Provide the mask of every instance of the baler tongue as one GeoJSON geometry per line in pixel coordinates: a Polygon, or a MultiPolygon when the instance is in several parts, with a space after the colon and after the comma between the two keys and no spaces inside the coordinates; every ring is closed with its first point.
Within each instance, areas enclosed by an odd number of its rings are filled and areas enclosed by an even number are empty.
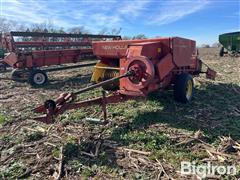
{"type": "MultiPolygon", "coordinates": [[[[104,113],[106,113],[106,106],[107,102],[119,102],[125,99],[126,98],[119,95],[116,95],[105,97],[105,92],[103,92],[103,97],[87,100],[75,103],[72,102],[76,99],[76,95],[80,94],[87,91],[100,87],[118,80],[125,77],[129,77],[134,75],[134,72],[130,71],[128,71],[128,72],[118,77],[113,78],[99,83],[94,85],[89,86],[78,91],[74,93],[64,93],[59,96],[56,101],[52,100],[48,100],[44,102],[44,105],[42,105],[32,110],[36,113],[45,113],[45,115],[33,118],[35,120],[49,124],[54,122],[54,117],[55,117],[63,113],[67,110],[74,109],[87,106],[89,105],[98,104],[102,105],[104,113]]],[[[105,119],[106,115],[104,115],[105,119]]]]}
{"type": "Polygon", "coordinates": [[[75,99],[75,95],[72,93],[63,93],[58,97],[56,101],[52,100],[48,100],[43,103],[45,104],[38,107],[33,110],[36,113],[45,113],[45,115],[33,118],[35,120],[49,124],[54,122],[54,116],[56,116],[63,113],[65,111],[67,104],[74,100],[75,99]]]}
{"type": "Polygon", "coordinates": [[[47,124],[51,124],[55,121],[54,120],[53,116],[43,115],[44,116],[35,117],[34,120],[42,122],[47,124]]]}
{"type": "Polygon", "coordinates": [[[206,78],[210,79],[215,80],[217,73],[217,72],[208,67],[207,70],[206,74],[206,78]]]}
{"type": "Polygon", "coordinates": [[[202,71],[202,67],[201,69],[201,73],[202,73],[206,74],[206,78],[208,79],[215,80],[216,76],[217,76],[217,72],[212,69],[205,63],[201,60],[198,61],[202,62],[200,63],[206,67],[206,71],[202,71]]]}

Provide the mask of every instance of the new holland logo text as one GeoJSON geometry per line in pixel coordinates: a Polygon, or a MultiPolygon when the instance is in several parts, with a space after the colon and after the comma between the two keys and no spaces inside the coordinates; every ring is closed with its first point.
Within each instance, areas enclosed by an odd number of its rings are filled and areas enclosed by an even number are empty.
{"type": "Polygon", "coordinates": [[[101,47],[105,50],[120,50],[127,49],[127,45],[122,45],[108,46],[106,45],[101,47]]]}

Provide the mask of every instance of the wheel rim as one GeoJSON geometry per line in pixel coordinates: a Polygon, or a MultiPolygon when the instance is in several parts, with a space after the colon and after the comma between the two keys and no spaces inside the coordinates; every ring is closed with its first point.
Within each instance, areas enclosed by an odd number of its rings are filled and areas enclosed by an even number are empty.
{"type": "Polygon", "coordinates": [[[186,90],[186,96],[187,100],[190,100],[192,96],[193,88],[193,82],[190,80],[188,80],[186,90]]]}
{"type": "Polygon", "coordinates": [[[46,79],[44,75],[44,74],[41,73],[37,73],[35,74],[33,79],[36,84],[40,85],[44,83],[46,79]]]}

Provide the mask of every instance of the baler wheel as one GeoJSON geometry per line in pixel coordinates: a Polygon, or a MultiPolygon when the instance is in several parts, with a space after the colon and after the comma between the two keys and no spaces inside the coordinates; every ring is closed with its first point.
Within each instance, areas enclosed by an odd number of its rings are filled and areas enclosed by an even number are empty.
{"type": "Polygon", "coordinates": [[[29,78],[29,83],[33,86],[37,87],[45,85],[48,81],[48,79],[47,74],[43,71],[39,69],[34,69],[36,70],[32,70],[30,73],[29,78]]]}
{"type": "Polygon", "coordinates": [[[186,103],[190,102],[193,96],[194,90],[194,85],[192,76],[186,73],[181,73],[183,74],[177,75],[176,80],[174,86],[174,94],[175,100],[182,103],[186,103]]]}

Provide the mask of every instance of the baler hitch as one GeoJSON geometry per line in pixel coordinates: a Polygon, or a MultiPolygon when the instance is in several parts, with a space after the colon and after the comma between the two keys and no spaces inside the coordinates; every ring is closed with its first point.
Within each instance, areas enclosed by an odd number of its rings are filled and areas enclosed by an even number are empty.
{"type": "Polygon", "coordinates": [[[205,72],[201,72],[201,73],[205,73],[206,74],[206,78],[208,79],[215,80],[216,76],[217,76],[217,72],[210,68],[207,64],[202,61],[201,62],[202,64],[206,66],[207,70],[205,72]]]}
{"type": "Polygon", "coordinates": [[[95,99],[86,100],[74,103],[73,103],[76,99],[77,95],[102,86],[106,85],[123,78],[127,77],[134,76],[134,71],[128,71],[128,72],[118,77],[113,78],[87,87],[80,90],[76,92],[67,93],[63,93],[58,97],[56,101],[52,100],[49,100],[45,101],[44,105],[42,105],[38,107],[33,110],[35,113],[45,113],[45,115],[34,118],[35,120],[50,124],[54,122],[54,118],[59,115],[64,113],[66,110],[75,109],[92,105],[101,105],[103,113],[104,119],[106,122],[107,116],[106,105],[109,103],[116,103],[124,101],[132,98],[133,97],[129,96],[122,95],[118,93],[113,93],[112,95],[106,96],[106,92],[102,90],[102,97],[94,98],[95,99]]]}

